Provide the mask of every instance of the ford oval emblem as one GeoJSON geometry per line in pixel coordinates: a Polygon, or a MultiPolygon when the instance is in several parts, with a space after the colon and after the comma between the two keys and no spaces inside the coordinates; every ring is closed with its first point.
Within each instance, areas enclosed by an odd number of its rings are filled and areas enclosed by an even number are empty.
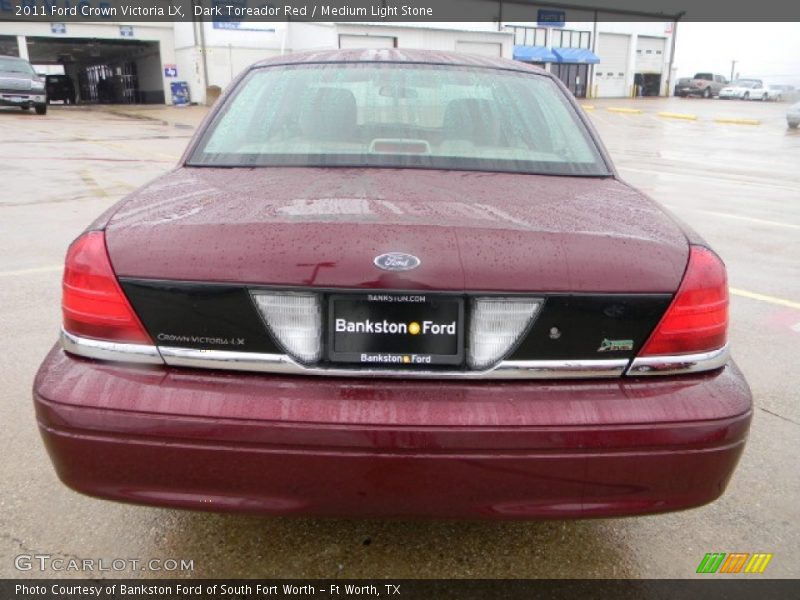
{"type": "Polygon", "coordinates": [[[422,263],[418,257],[402,252],[391,252],[376,256],[373,262],[379,268],[388,271],[406,271],[411,270],[419,266],[422,263]]]}

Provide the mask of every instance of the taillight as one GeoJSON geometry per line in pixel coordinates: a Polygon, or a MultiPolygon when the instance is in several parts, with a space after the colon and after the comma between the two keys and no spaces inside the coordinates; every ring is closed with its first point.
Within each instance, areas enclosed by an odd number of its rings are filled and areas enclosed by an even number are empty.
{"type": "Polygon", "coordinates": [[[114,273],[106,247],[104,233],[100,231],[90,231],[78,238],[70,247],[67,254],[62,287],[63,326],[67,332],[77,336],[135,344],[152,344],[152,341],[134,312],[123,292],[114,273]]]}
{"type": "Polygon", "coordinates": [[[691,246],[688,264],[679,289],[665,314],[639,354],[639,356],[649,356],[700,353],[721,348],[725,345],[727,337],[728,315],[728,292],[725,266],[717,255],[710,250],[700,246],[691,246]]]}

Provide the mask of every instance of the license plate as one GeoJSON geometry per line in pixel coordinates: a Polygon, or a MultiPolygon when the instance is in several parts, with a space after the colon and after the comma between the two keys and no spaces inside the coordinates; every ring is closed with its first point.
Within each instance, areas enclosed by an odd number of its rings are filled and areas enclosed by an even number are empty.
{"type": "Polygon", "coordinates": [[[13,102],[20,103],[25,102],[28,100],[26,97],[18,96],[4,96],[3,98],[8,101],[13,102]]]}
{"type": "Polygon", "coordinates": [[[363,295],[335,295],[328,298],[329,335],[328,356],[332,362],[358,363],[376,367],[417,368],[435,365],[457,365],[463,362],[463,340],[464,300],[458,297],[424,294],[389,294],[378,293],[363,295]]]}

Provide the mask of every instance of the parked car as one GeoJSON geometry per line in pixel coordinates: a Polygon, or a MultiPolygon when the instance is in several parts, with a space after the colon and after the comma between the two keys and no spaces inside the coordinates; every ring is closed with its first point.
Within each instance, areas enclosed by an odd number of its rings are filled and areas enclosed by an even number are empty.
{"type": "Polygon", "coordinates": [[[62,101],[68,104],[75,104],[76,100],[76,93],[74,84],[71,78],[66,75],[46,75],[46,86],[48,102],[57,101],[62,101]]]}
{"type": "Polygon", "coordinates": [[[753,79],[741,79],[733,82],[728,86],[722,89],[719,95],[719,99],[736,99],[749,100],[753,99],[764,100],[768,99],[768,92],[761,80],[753,79]]]}
{"type": "Polygon", "coordinates": [[[381,49],[325,51],[275,57],[254,65],[232,84],[195,135],[178,167],[131,195],[91,224],[67,251],[63,283],[61,342],[46,356],[34,383],[34,400],[39,428],[59,476],[68,486],[92,496],[147,504],[274,514],[465,517],[508,519],[629,515],[682,509],[710,502],[723,493],[744,447],[752,412],[749,388],[728,353],[728,288],[724,264],[709,246],[653,200],[621,181],[588,118],[556,76],[526,63],[464,54],[381,49]]]}
{"type": "Polygon", "coordinates": [[[47,111],[47,104],[45,86],[45,80],[38,75],[28,61],[18,57],[8,56],[0,56],[0,106],[18,107],[25,111],[34,108],[37,114],[44,115],[47,111]]]}
{"type": "Polygon", "coordinates": [[[708,98],[719,95],[720,90],[728,83],[724,76],[710,73],[696,73],[693,78],[683,78],[679,79],[675,88],[675,95],[683,97],[691,95],[696,95],[708,98]]]}
{"type": "Polygon", "coordinates": [[[774,84],[767,87],[768,100],[779,101],[790,100],[794,100],[798,93],[792,85],[774,84]]]}
{"type": "Polygon", "coordinates": [[[790,128],[797,128],[800,123],[800,101],[790,107],[787,113],[787,123],[790,128]]]}

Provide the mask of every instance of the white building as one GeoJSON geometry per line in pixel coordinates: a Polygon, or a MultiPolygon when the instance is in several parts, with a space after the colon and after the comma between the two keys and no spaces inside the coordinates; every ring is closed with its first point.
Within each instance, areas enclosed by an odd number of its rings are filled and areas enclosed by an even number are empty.
{"type": "Polygon", "coordinates": [[[671,58],[674,23],[633,21],[625,22],[567,22],[557,27],[528,24],[508,23],[506,27],[514,32],[514,58],[543,66],[558,76],[575,95],[582,97],[618,97],[638,95],[669,95],[671,58]]]}
{"type": "Polygon", "coordinates": [[[556,23],[424,23],[265,23],[194,22],[178,23],[50,23],[0,22],[0,53],[26,57],[42,72],[66,72],[75,82],[81,102],[108,101],[130,103],[171,103],[173,83],[186,82],[192,102],[203,103],[250,63],[272,56],[304,50],[356,47],[389,47],[459,51],[517,59],[539,64],[559,76],[576,96],[627,96],[643,92],[649,95],[668,95],[672,22],[598,22],[585,20],[556,23]]]}
{"type": "Polygon", "coordinates": [[[204,84],[224,88],[237,73],[255,61],[289,52],[296,52],[305,50],[367,47],[372,48],[389,47],[457,51],[513,58],[513,34],[509,31],[498,31],[497,24],[485,23],[391,24],[347,23],[224,23],[175,23],[175,51],[179,75],[189,82],[193,100],[203,101],[204,84]]]}

